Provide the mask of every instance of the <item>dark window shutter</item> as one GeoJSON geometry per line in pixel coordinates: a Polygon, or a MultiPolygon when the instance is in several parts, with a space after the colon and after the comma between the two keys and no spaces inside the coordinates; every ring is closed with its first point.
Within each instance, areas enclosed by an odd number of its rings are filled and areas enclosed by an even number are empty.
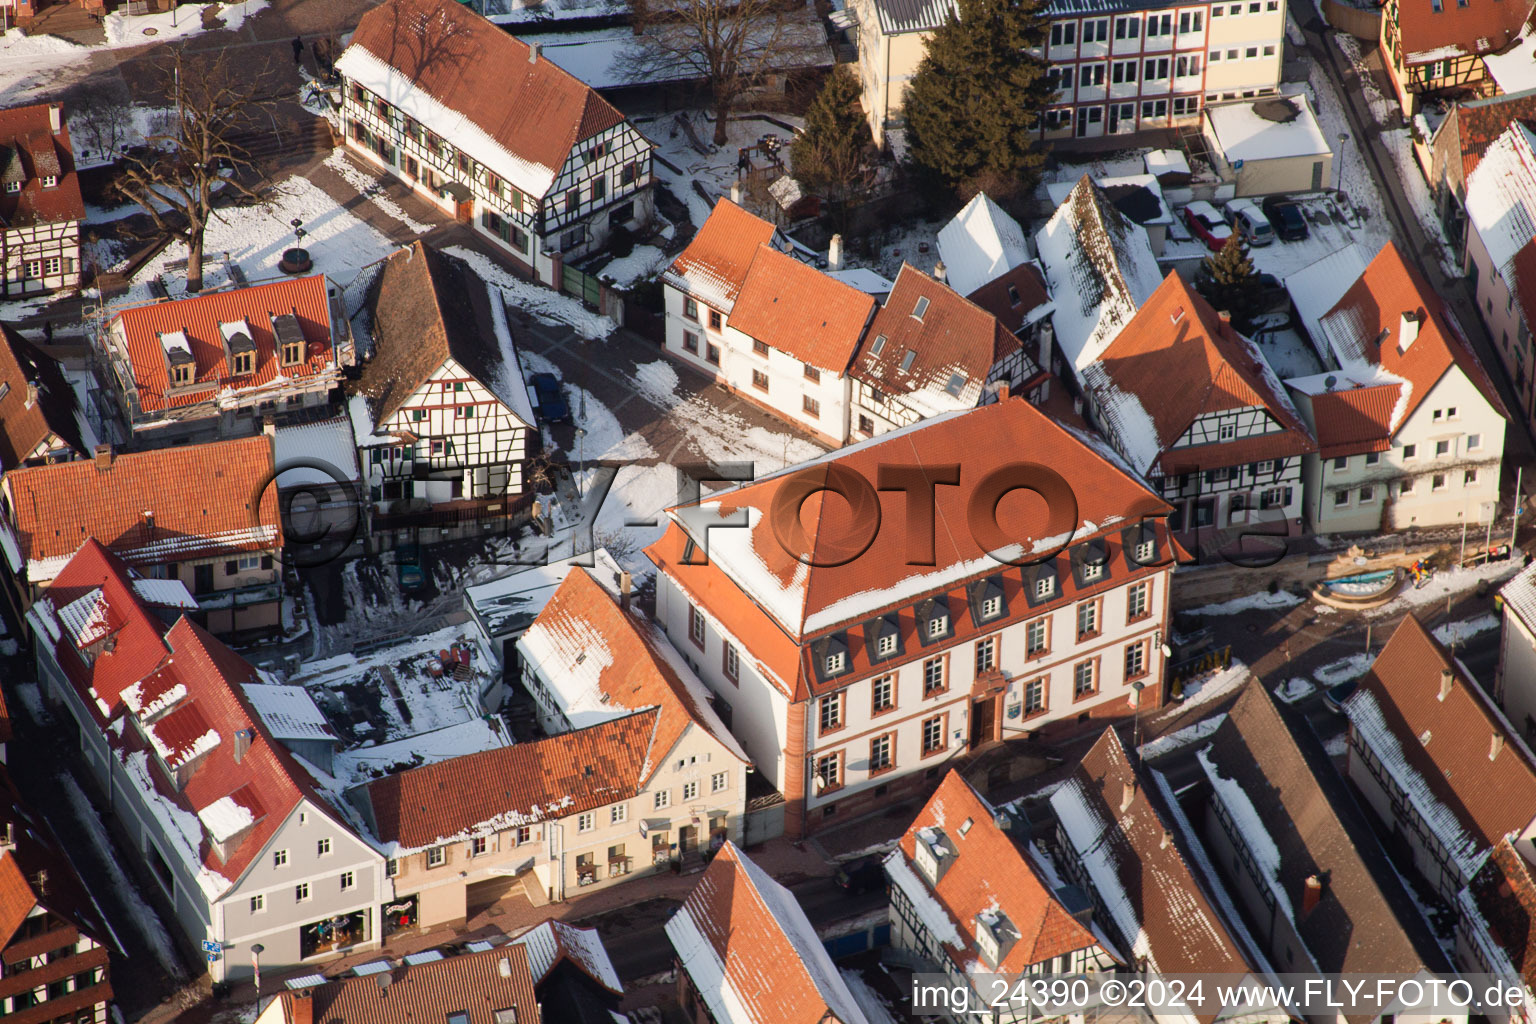
{"type": "Polygon", "coordinates": [[[267,556],[263,556],[261,560],[261,568],[265,570],[270,570],[273,566],[273,557],[269,555],[267,556]]]}
{"type": "Polygon", "coordinates": [[[236,560],[229,560],[224,563],[224,569],[225,575],[235,575],[238,569],[238,564],[236,560]]]}

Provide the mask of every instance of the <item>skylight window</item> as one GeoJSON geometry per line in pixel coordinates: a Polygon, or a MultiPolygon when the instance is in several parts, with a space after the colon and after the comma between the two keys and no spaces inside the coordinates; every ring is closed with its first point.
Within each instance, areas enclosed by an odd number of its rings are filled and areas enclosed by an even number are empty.
{"type": "Polygon", "coordinates": [[[871,351],[874,356],[879,356],[883,350],[887,340],[886,335],[878,335],[874,340],[871,351]]]}
{"type": "Polygon", "coordinates": [[[915,360],[916,354],[915,350],[907,349],[905,353],[900,367],[902,371],[909,371],[915,360]]]}
{"type": "Polygon", "coordinates": [[[922,320],[928,308],[930,303],[928,298],[924,296],[918,299],[913,311],[912,316],[920,321],[922,320]]]}
{"type": "Polygon", "coordinates": [[[959,397],[964,386],[965,378],[958,374],[952,374],[950,377],[945,389],[947,393],[953,397],[959,397]]]}

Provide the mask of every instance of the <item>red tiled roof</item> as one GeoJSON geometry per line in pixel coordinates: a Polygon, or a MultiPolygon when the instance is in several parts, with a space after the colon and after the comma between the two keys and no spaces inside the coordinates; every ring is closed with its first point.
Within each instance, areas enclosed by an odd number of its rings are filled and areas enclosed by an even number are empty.
{"type": "Polygon", "coordinates": [[[990,313],[1008,330],[1015,333],[1021,329],[1030,313],[1051,299],[1042,274],[1034,264],[1024,263],[972,292],[967,298],[973,303],[990,313]]]}
{"type": "MultiPolygon", "coordinates": [[[[1167,515],[1168,506],[1119,464],[1017,397],[961,413],[946,415],[839,450],[813,462],[710,498],[703,509],[687,506],[668,512],[675,522],[645,553],[687,594],[738,637],[751,638],[751,653],[790,692],[809,692],[819,684],[805,672],[800,642],[894,610],[904,629],[914,626],[912,606],[927,597],[948,595],[956,630],[969,629],[969,616],[959,614],[968,582],[995,575],[1003,577],[1005,600],[1019,594],[1024,580],[1018,568],[993,559],[969,525],[969,501],[989,474],[1005,471],[1024,454],[1060,473],[1076,500],[1048,505],[1031,491],[1015,491],[997,507],[1001,535],[1021,545],[1025,558],[1057,550],[1075,530],[1074,543],[1104,537],[1111,560],[1110,573],[1099,587],[1125,583],[1125,563],[1116,552],[1121,530],[1147,516],[1167,515]],[[898,491],[879,491],[880,519],[870,519],[841,500],[812,496],[801,505],[800,523],[813,547],[810,566],[782,547],[774,531],[773,506],[812,480],[824,481],[830,467],[874,483],[882,465],[960,466],[960,485],[934,487],[933,565],[907,564],[923,552],[906,550],[906,496],[898,491]],[[886,524],[868,549],[849,559],[845,544],[872,521],[886,524]],[[716,511],[722,518],[739,509],[751,510],[752,529],[705,529],[716,511]],[[690,534],[696,535],[698,550],[686,556],[690,534]]],[[[854,675],[865,665],[856,632],[848,636],[854,675]]],[[[1058,592],[1070,594],[1071,572],[1062,570],[1058,592]]],[[[848,676],[828,684],[846,686],[848,676]]]]}
{"type": "MultiPolygon", "coordinates": [[[[118,455],[103,470],[94,459],[14,470],[4,478],[23,559],[33,562],[70,557],[87,538],[95,538],[134,565],[165,564],[230,553],[272,550],[282,545],[276,488],[270,485],[274,464],[270,438],[258,437],[118,455]]],[[[35,566],[34,584],[52,578],[46,566],[35,566]]]]}
{"type": "Polygon", "coordinates": [[[1446,56],[1442,48],[1457,47],[1466,55],[1479,55],[1499,50],[1519,35],[1531,14],[1532,4],[1527,0],[1518,0],[1433,6],[1429,0],[1406,0],[1397,6],[1399,40],[1405,66],[1446,56]]]}
{"type": "Polygon", "coordinates": [[[704,224],[663,275],[666,281],[706,304],[719,307],[722,312],[730,313],[760,245],[771,243],[776,230],[773,225],[757,217],[726,199],[721,199],[716,203],[704,224]]]}
{"type": "Polygon", "coordinates": [[[719,999],[720,974],[747,1016],[731,1019],[728,1024],[847,1024],[856,1008],[840,1009],[853,1000],[794,897],[731,843],[725,843],[666,929],[684,967],[712,959],[703,984],[711,988],[702,995],[719,999]]]}
{"type": "Polygon", "coordinates": [[[20,227],[38,223],[82,221],[85,213],[68,130],[62,110],[60,131],[51,131],[50,107],[58,105],[39,104],[0,110],[0,172],[18,168],[26,176],[20,193],[0,192],[0,223],[8,227],[20,227]],[[43,188],[42,177],[51,175],[59,179],[54,187],[43,188]]]}
{"type": "Polygon", "coordinates": [[[416,850],[485,827],[498,829],[562,818],[634,796],[639,790],[660,714],[653,709],[547,738],[448,759],[375,780],[365,786],[374,835],[383,842],[416,850]]]}
{"type": "Polygon", "coordinates": [[[1393,241],[1388,241],[1359,279],[1323,318],[1326,331],[1333,325],[1346,326],[1367,358],[1411,383],[1411,392],[1395,428],[1407,422],[1445,373],[1456,365],[1498,413],[1508,419],[1496,388],[1470,348],[1446,305],[1414,266],[1405,260],[1393,241]],[[1396,341],[1405,311],[1421,318],[1417,336],[1406,351],[1400,351],[1396,341]]]}
{"type": "Polygon", "coordinates": [[[1471,103],[1458,104],[1455,109],[1459,145],[1463,167],[1463,181],[1473,173],[1486,149],[1516,121],[1525,122],[1528,126],[1536,125],[1536,91],[1509,96],[1490,97],[1471,103]]]}
{"type": "MultiPolygon", "coordinates": [[[[388,0],[361,17],[349,48],[361,48],[399,73],[417,89],[466,118],[515,157],[558,173],[577,143],[623,122],[623,115],[586,84],[543,56],[531,61],[529,45],[454,0],[388,0]]],[[[427,124],[427,128],[448,135],[453,126],[427,124]]]]}
{"type": "Polygon", "coordinates": [[[270,384],[280,375],[299,379],[318,375],[335,364],[326,280],[322,274],[311,277],[252,286],[127,309],[115,316],[110,326],[114,342],[126,348],[141,409],[148,412],[212,401],[223,388],[243,390],[270,384]],[[183,331],[195,362],[194,383],[171,393],[165,352],[160,335],[183,331]],[[254,373],[234,376],[220,325],[244,321],[256,348],[254,373]],[[294,314],[307,345],[302,364],[280,367],[272,317],[294,314]]]}
{"type": "Polygon", "coordinates": [[[994,316],[964,298],[943,283],[904,263],[884,306],[877,311],[849,374],[895,395],[928,389],[944,392],[953,374],[961,378],[961,390],[984,384],[994,365],[1020,349],[1020,343],[994,316]],[[921,320],[912,314],[921,300],[928,302],[921,320]],[[902,369],[908,351],[916,353],[909,368],[902,369]],[[877,340],[885,337],[878,355],[873,350],[877,340]]]}
{"type": "Polygon", "coordinates": [[[1100,359],[1103,375],[1124,393],[1134,395],[1153,423],[1162,452],[1153,465],[1168,473],[1236,465],[1264,459],[1293,457],[1315,450],[1315,444],[1256,347],[1244,339],[1176,272],[1171,272],[1105,350],[1100,359]],[[1174,447],[1201,415],[1261,407],[1281,429],[1254,439],[1174,447]]]}
{"type": "Polygon", "coordinates": [[[1311,396],[1314,423],[1318,439],[1320,457],[1329,458],[1384,451],[1391,447],[1391,415],[1401,392],[1400,385],[1388,384],[1321,393],[1311,396]]]}
{"type": "Polygon", "coordinates": [[[524,635],[524,641],[536,641],[558,661],[538,667],[560,677],[583,678],[582,664],[593,647],[602,646],[608,659],[595,682],[603,704],[612,710],[654,708],[660,712],[649,744],[655,756],[648,758],[650,773],[638,781],[642,785],[665,764],[666,757],[691,724],[716,735],[724,729],[713,713],[700,706],[682,678],[657,647],[666,641],[653,635],[648,625],[620,608],[608,591],[583,568],[576,567],[567,575],[524,635]]]}
{"type": "Polygon", "coordinates": [[[56,659],[102,727],[122,709],[121,693],[150,674],[169,652],[162,638],[167,627],[146,608],[132,588],[128,566],[98,541],[89,537],[43,592],[38,602],[52,613],[95,593],[103,622],[97,639],[113,638],[109,649],[102,645],[94,654],[94,661],[88,664],[67,633],[62,633],[53,644],[56,659]]]}
{"type": "Polygon", "coordinates": [[[1408,765],[1424,778],[1435,798],[1451,810],[1482,850],[1492,846],[1507,834],[1520,832],[1530,823],[1536,804],[1536,762],[1477,683],[1467,678],[1456,661],[1411,614],[1405,617],[1361,680],[1356,694],[1370,694],[1386,727],[1396,736],[1408,765]],[[1451,690],[1442,697],[1442,672],[1452,672],[1451,690]]]}
{"type": "Polygon", "coordinates": [[[872,297],[790,256],[765,245],[760,245],[731,311],[730,326],[815,367],[841,375],[847,369],[876,305],[872,297]]]}
{"type": "Polygon", "coordinates": [[[232,884],[238,880],[303,797],[323,813],[325,806],[304,769],[271,736],[244,696],[242,685],[260,680],[255,670],[238,655],[184,616],[168,629],[135,596],[127,567],[93,540],[87,542],[40,597],[29,617],[52,620],[56,630],[59,610],[75,599],[100,591],[106,623],[90,664],[75,651],[65,630],[54,645],[56,657],[124,762],[160,757],[181,772],[181,789],[169,787],[158,770],[128,771],[154,787],[159,798],[192,815],[225,798],[265,811],[246,830],[226,838],[223,857],[205,834],[196,850],[174,851],[194,861],[193,870],[203,869],[232,884]],[[131,715],[140,725],[134,729],[108,729],[109,722],[131,715]],[[236,758],[237,733],[248,734],[249,746],[236,758]]]}
{"type": "Polygon", "coordinates": [[[280,995],[284,1024],[402,1024],[447,1021],[462,1012],[468,1024],[495,1024],[499,1010],[515,1010],[515,1024],[541,1024],[542,1019],[524,947],[506,945],[480,952],[462,953],[429,963],[397,966],[388,971],[389,987],[384,990],[379,976],[349,977],[302,991],[284,991],[280,995]]]}
{"type": "Polygon", "coordinates": [[[60,364],[24,339],[7,324],[0,324],[0,394],[0,471],[14,469],[51,438],[82,455],[87,454],[81,432],[78,399],[60,364]],[[36,389],[36,401],[29,396],[29,384],[36,389]]]}
{"type": "MultiPolygon", "coordinates": [[[[1019,936],[995,969],[1002,973],[1020,972],[1056,957],[1099,946],[1098,940],[1061,905],[1025,855],[997,825],[994,811],[955,770],[950,771],[900,840],[900,852],[913,862],[920,831],[938,828],[956,851],[931,891],[953,920],[966,945],[962,950],[946,945],[945,950],[961,970],[977,958],[976,937],[978,915],[990,909],[1002,912],[1019,936]]],[[[924,885],[928,880],[914,867],[913,872],[924,885]]]]}
{"type": "MultiPolygon", "coordinates": [[[[1159,974],[1202,972],[1242,975],[1255,972],[1255,965],[1249,960],[1192,871],[1176,840],[1177,831],[1153,802],[1145,780],[1140,778],[1114,729],[1107,728],[1067,781],[1094,810],[1103,830],[1096,843],[1108,858],[1141,935],[1119,935],[1125,949],[1135,948],[1143,935],[1148,954],[1159,974]]],[[[1213,1020],[1224,1008],[1214,1008],[1195,1016],[1204,1023],[1213,1020]]]]}
{"type": "Polygon", "coordinates": [[[1490,939],[1503,950],[1515,971],[1519,972],[1528,989],[1536,990],[1536,876],[1531,863],[1522,856],[1508,837],[1500,840],[1478,874],[1471,882],[1467,893],[1487,926],[1490,939]]]}

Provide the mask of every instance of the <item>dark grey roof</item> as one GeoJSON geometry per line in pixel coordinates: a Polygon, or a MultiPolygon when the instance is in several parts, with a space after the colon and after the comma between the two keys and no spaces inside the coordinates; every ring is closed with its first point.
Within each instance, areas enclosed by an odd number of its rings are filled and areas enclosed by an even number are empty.
{"type": "MultiPolygon", "coordinates": [[[[1296,925],[1303,940],[1324,973],[1414,973],[1424,968],[1443,973],[1449,966],[1349,793],[1334,769],[1314,770],[1313,763],[1327,765],[1327,756],[1305,723],[1291,724],[1259,680],[1251,680],[1213,737],[1209,757],[1223,778],[1235,779],[1255,808],[1264,808],[1264,822],[1280,856],[1279,882],[1295,907],[1301,907],[1306,878],[1315,874],[1327,877],[1321,902],[1296,925]]],[[[1350,1021],[1370,1019],[1373,1015],[1345,1014],[1350,1021]]]]}
{"type": "Polygon", "coordinates": [[[875,0],[875,7],[878,13],[882,32],[887,35],[932,30],[941,26],[952,12],[958,12],[954,0],[875,0]]]}

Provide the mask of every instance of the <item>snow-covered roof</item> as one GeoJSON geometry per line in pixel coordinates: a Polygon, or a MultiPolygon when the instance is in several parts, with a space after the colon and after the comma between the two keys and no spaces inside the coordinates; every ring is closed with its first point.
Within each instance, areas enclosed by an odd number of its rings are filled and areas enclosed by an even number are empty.
{"type": "Polygon", "coordinates": [[[1344,296],[1365,271],[1369,261],[1366,251],[1359,243],[1351,243],[1286,276],[1284,282],[1301,321],[1314,345],[1325,345],[1321,333],[1320,321],[1344,296]]]}
{"type": "Polygon", "coordinates": [[[199,608],[198,603],[180,580],[153,579],[135,576],[132,580],[132,587],[136,595],[147,604],[161,607],[186,609],[190,610],[199,608]]]}
{"type": "Polygon", "coordinates": [[[1536,630],[1536,563],[1533,563],[1510,580],[1500,591],[1506,611],[1513,613],[1521,619],[1529,630],[1536,630]]]}
{"type": "Polygon", "coordinates": [[[1145,230],[1120,213],[1086,175],[1036,235],[1036,243],[1056,304],[1053,319],[1056,341],[1075,372],[1097,361],[1105,348],[1164,280],[1145,230]]]}
{"type": "Polygon", "coordinates": [[[623,995],[623,986],[596,929],[577,927],[552,918],[513,938],[510,944],[523,946],[527,953],[529,968],[536,984],[541,983],[563,956],[596,981],[616,995],[623,995]]]}
{"type": "Polygon", "coordinates": [[[1280,870],[1281,864],[1280,852],[1248,794],[1237,780],[1223,776],[1206,747],[1197,752],[1199,763],[1212,787],[1215,797],[1226,812],[1236,831],[1243,839],[1276,904],[1286,917],[1294,920],[1295,914],[1289,896],[1281,882],[1280,870]]]}
{"type": "Polygon", "coordinates": [[[578,554],[546,564],[530,566],[488,582],[465,588],[465,602],[492,638],[524,631],[536,618],[572,569],[590,561],[598,579],[617,578],[622,569],[604,547],[593,552],[578,554]]]}
{"type": "Polygon", "coordinates": [[[222,843],[233,837],[254,823],[255,818],[250,809],[239,802],[232,796],[226,796],[209,804],[197,812],[197,816],[213,842],[222,843]]]}
{"type": "MultiPolygon", "coordinates": [[[[1095,184],[1116,202],[1122,202],[1120,195],[1144,188],[1155,203],[1155,210],[1143,198],[1141,204],[1146,207],[1147,216],[1133,216],[1133,220],[1143,225],[1170,225],[1174,218],[1157,177],[1151,173],[1103,177],[1094,179],[1095,184]]],[[[1047,195],[1053,205],[1059,206],[1066,201],[1075,186],[1076,182],[1067,181],[1046,183],[1047,195]]],[[[1218,221],[1221,217],[1212,209],[1211,213],[1218,221]]],[[[1129,217],[1133,215],[1123,209],[1129,217]]]]}
{"type": "Polygon", "coordinates": [[[1183,152],[1175,149],[1165,149],[1148,151],[1144,158],[1144,164],[1148,173],[1157,176],[1171,173],[1189,175],[1191,171],[1187,160],[1183,152]]]}
{"type": "Polygon", "coordinates": [[[959,294],[968,295],[1030,259],[1028,245],[1022,226],[983,192],[978,192],[955,217],[937,233],[937,246],[946,271],[947,282],[959,294]]]}
{"type": "Polygon", "coordinates": [[[1466,183],[1466,207],[1469,220],[1489,254],[1492,265],[1502,271],[1522,248],[1536,238],[1536,134],[1518,120],[1487,148],[1466,183]]]}
{"type": "Polygon", "coordinates": [[[894,283],[871,269],[856,267],[827,271],[829,276],[862,292],[872,295],[886,295],[893,289],[894,283]]]}
{"type": "Polygon", "coordinates": [[[191,348],[185,333],[180,330],[160,333],[159,338],[162,348],[167,358],[179,354],[184,354],[187,359],[192,358],[191,348]]]}
{"type": "Polygon", "coordinates": [[[1527,36],[1517,40],[1509,49],[1501,53],[1488,53],[1483,58],[1483,64],[1496,83],[1501,93],[1512,94],[1536,88],[1536,37],[1527,36]]]}
{"type": "Polygon", "coordinates": [[[334,418],[295,425],[277,425],[273,436],[274,458],[278,485],[283,488],[306,485],[323,485],[345,481],[357,482],[360,478],[356,448],[352,427],[345,417],[334,418]]]}
{"type": "Polygon", "coordinates": [[[1299,94],[1294,96],[1274,97],[1208,106],[1205,113],[1218,146],[1228,162],[1265,160],[1327,155],[1332,152],[1306,97],[1299,94]],[[1258,108],[1270,108],[1278,104],[1288,104],[1296,113],[1290,120],[1277,121],[1263,115],[1258,108]]]}
{"type": "Polygon", "coordinates": [[[247,683],[243,688],[244,693],[273,736],[281,740],[316,740],[338,742],[338,738],[328,721],[306,689],[301,686],[247,683]]]}

